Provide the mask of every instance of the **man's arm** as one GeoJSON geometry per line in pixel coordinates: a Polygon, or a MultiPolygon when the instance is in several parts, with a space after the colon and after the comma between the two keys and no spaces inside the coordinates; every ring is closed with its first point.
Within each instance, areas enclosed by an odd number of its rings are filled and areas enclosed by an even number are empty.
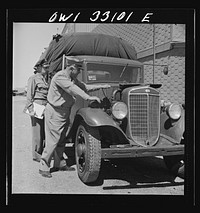
{"type": "Polygon", "coordinates": [[[88,91],[86,87],[86,84],[82,82],[77,79],[76,80],[75,78],[74,83],[85,92],[87,92],[88,91]]]}
{"type": "Polygon", "coordinates": [[[56,84],[59,86],[66,92],[76,96],[77,95],[81,97],[85,100],[98,100],[96,101],[100,102],[100,99],[98,97],[94,96],[90,96],[82,90],[82,89],[72,82],[70,78],[68,78],[64,75],[59,75],[61,76],[57,76],[56,80],[56,84]]]}

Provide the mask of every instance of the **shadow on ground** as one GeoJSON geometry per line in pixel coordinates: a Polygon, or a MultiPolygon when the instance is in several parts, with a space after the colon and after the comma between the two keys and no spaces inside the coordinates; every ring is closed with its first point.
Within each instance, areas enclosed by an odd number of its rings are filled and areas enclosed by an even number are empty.
{"type": "Polygon", "coordinates": [[[164,163],[162,159],[154,157],[148,157],[144,158],[124,159],[119,159],[112,161],[103,163],[102,173],[101,175],[103,179],[117,179],[126,181],[129,184],[125,185],[118,185],[106,186],[102,188],[106,190],[111,189],[140,188],[164,187],[183,185],[184,183],[184,179],[180,182],[175,182],[175,176],[169,173],[168,169],[166,168],[164,163]]]}
{"type": "MultiPolygon", "coordinates": [[[[184,185],[184,180],[181,178],[179,182],[175,182],[176,177],[168,172],[170,171],[166,167],[164,162],[162,158],[152,157],[143,157],[139,158],[116,159],[106,160],[102,160],[101,169],[98,180],[94,183],[86,184],[92,186],[103,185],[104,180],[109,180],[113,179],[129,182],[125,186],[120,183],[118,185],[117,180],[115,185],[107,186],[103,186],[103,190],[120,189],[143,188],[161,187],[165,187],[174,186],[184,185]]],[[[68,165],[70,166],[75,165],[75,161],[72,149],[66,149],[66,154],[69,158],[68,159],[68,165]]]]}

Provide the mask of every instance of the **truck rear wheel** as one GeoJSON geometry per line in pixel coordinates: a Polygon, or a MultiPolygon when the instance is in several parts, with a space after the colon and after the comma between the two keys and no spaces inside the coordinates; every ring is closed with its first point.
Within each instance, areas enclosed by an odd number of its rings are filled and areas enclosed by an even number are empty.
{"type": "Polygon", "coordinates": [[[94,127],[91,127],[88,125],[83,121],[82,121],[79,126],[77,130],[75,142],[75,154],[77,170],[78,175],[82,182],[86,183],[91,183],[96,181],[99,175],[100,168],[101,164],[101,143],[98,129],[94,127]]]}

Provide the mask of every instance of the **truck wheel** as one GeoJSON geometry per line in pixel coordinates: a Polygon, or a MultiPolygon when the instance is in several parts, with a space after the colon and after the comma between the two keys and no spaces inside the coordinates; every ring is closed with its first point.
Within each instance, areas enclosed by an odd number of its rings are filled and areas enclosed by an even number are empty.
{"type": "Polygon", "coordinates": [[[99,138],[99,132],[97,128],[88,126],[85,122],[82,121],[79,126],[77,130],[75,142],[75,154],[77,170],[78,175],[82,182],[86,183],[91,183],[96,181],[99,175],[100,168],[101,164],[101,142],[99,138]]]}
{"type": "Polygon", "coordinates": [[[170,171],[172,173],[177,176],[182,177],[180,178],[184,178],[184,165],[183,156],[164,156],[163,159],[164,157],[164,161],[167,167],[170,171]]]}

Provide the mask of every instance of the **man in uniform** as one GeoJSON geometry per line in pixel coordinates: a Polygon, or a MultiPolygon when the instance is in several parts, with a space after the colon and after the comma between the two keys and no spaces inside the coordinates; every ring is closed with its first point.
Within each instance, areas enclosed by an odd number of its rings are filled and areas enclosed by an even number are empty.
{"type": "Polygon", "coordinates": [[[44,150],[41,157],[39,173],[45,177],[52,177],[50,170],[50,165],[53,154],[54,156],[54,164],[53,168],[57,170],[69,170],[74,169],[67,166],[63,156],[65,145],[66,144],[62,143],[64,138],[66,137],[66,133],[69,127],[71,107],[72,107],[75,101],[74,96],[78,95],[85,100],[95,100],[99,102],[101,101],[98,97],[89,95],[84,91],[94,90],[102,88],[109,88],[111,85],[87,85],[77,80],[77,76],[82,68],[82,61],[74,57],[68,57],[66,69],[60,71],[56,73],[53,77],[51,81],[49,90],[47,98],[48,102],[45,111],[45,127],[46,141],[44,150]]]}
{"type": "Polygon", "coordinates": [[[44,118],[42,119],[35,117],[34,104],[35,103],[39,104],[40,105],[46,105],[47,101],[47,97],[48,89],[49,86],[46,79],[49,66],[49,65],[44,59],[40,61],[39,61],[35,67],[34,66],[35,71],[34,72],[35,74],[31,76],[28,80],[27,91],[27,96],[26,94],[27,99],[25,107],[23,111],[29,114],[31,118],[32,132],[32,157],[34,161],[40,162],[41,155],[43,151],[45,135],[44,126],[44,118]]]}

